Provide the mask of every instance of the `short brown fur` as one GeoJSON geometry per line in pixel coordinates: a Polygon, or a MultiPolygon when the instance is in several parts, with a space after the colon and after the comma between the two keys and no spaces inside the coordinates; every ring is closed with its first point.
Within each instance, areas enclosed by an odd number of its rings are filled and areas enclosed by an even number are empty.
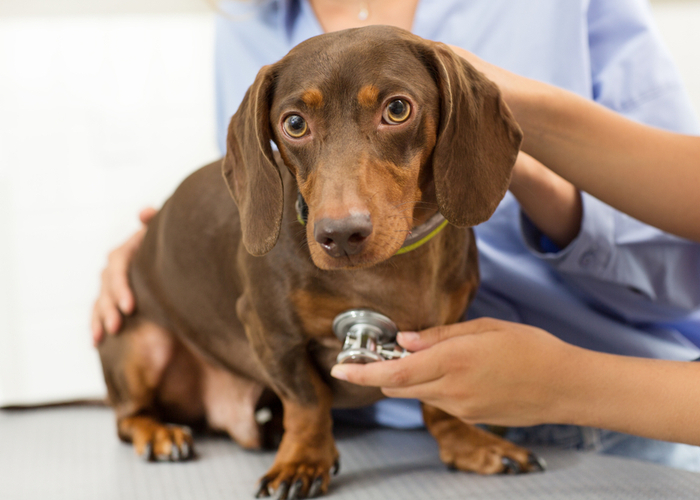
{"type": "MultiPolygon", "coordinates": [[[[253,421],[254,408],[274,392],[284,408],[284,433],[274,465],[262,480],[260,493],[300,480],[300,495],[325,492],[338,455],[333,441],[330,408],[365,405],[382,398],[378,389],[359,387],[330,378],[329,371],[341,346],[331,331],[332,318],[350,308],[371,308],[392,318],[401,330],[417,330],[458,321],[478,286],[477,253],[471,226],[488,219],[504,195],[522,136],[494,85],[446,48],[395,28],[371,27],[323,35],[300,44],[278,63],[262,68],[230,123],[225,159],[200,169],[185,180],[152,221],[129,272],[138,310],[121,335],[107,338],[99,349],[111,401],[117,411],[119,436],[134,443],[138,453],[182,459],[191,446],[183,427],[166,427],[162,422],[203,423],[226,431],[247,448],[264,443],[264,429],[253,421]],[[339,218],[366,213],[373,230],[358,255],[333,257],[314,238],[313,226],[322,218],[339,218]],[[451,224],[428,243],[403,255],[395,255],[409,231],[439,210],[451,224]],[[382,102],[395,95],[412,102],[412,115],[402,124],[389,124],[382,121],[382,102]],[[290,112],[304,117],[310,132],[297,140],[286,135],[279,125],[290,112]],[[307,228],[298,223],[295,203],[300,191],[309,206],[307,228]],[[271,139],[278,145],[279,155],[270,146],[271,139]]],[[[426,406],[426,424],[439,441],[443,460],[462,469],[491,474],[503,470],[501,458],[510,457],[528,470],[527,452],[426,406]]]]}

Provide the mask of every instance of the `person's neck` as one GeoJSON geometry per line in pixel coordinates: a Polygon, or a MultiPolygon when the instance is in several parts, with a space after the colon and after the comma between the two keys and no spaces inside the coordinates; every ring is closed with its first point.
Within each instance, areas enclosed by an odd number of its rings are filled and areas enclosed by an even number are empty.
{"type": "Polygon", "coordinates": [[[371,25],[387,25],[399,27],[410,31],[412,27],[419,0],[308,0],[321,26],[326,33],[345,29],[361,27],[371,25]]]}

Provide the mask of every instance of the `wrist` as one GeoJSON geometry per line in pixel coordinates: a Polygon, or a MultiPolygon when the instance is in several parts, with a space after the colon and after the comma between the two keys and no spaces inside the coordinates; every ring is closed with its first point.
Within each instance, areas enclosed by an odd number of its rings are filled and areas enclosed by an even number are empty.
{"type": "Polygon", "coordinates": [[[556,356],[555,365],[548,375],[550,379],[550,400],[542,422],[569,425],[591,425],[588,418],[590,410],[590,388],[591,380],[589,369],[591,361],[589,357],[590,351],[562,342],[556,356]]]}

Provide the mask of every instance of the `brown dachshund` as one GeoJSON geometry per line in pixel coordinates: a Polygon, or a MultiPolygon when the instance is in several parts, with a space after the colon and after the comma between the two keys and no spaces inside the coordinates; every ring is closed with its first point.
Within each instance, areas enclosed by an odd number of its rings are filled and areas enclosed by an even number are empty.
{"type": "MultiPolygon", "coordinates": [[[[331,408],[367,405],[383,397],[377,389],[360,387],[330,378],[329,371],[341,346],[332,331],[333,317],[351,308],[370,308],[392,318],[401,330],[415,331],[460,320],[478,285],[477,253],[471,227],[488,219],[505,193],[522,136],[495,86],[445,47],[391,27],[370,27],[323,35],[301,43],[278,63],[262,68],[230,124],[226,157],[197,171],[184,181],[152,221],[129,274],[137,299],[137,313],[127,319],[124,334],[104,340],[99,349],[110,400],[116,411],[119,438],[132,443],[137,453],[151,459],[182,460],[192,456],[192,439],[186,427],[164,424],[204,422],[210,428],[225,431],[244,448],[259,448],[265,438],[254,416],[269,392],[281,401],[284,431],[273,466],[263,478],[257,495],[299,498],[325,493],[338,455],[332,433],[331,408]],[[427,242],[410,251],[401,250],[411,232],[433,221],[438,212],[450,223],[427,242]]],[[[438,441],[442,460],[451,467],[485,474],[534,470],[540,468],[530,452],[424,404],[424,422],[438,441]]]]}

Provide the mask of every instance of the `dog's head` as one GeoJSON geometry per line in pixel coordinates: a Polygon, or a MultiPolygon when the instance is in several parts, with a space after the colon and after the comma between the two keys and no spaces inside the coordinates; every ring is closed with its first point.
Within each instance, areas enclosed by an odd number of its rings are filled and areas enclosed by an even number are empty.
{"type": "Polygon", "coordinates": [[[223,168],[226,181],[240,211],[243,242],[250,254],[261,255],[271,251],[279,236],[283,211],[283,184],[269,141],[274,140],[287,167],[297,180],[299,190],[308,205],[307,238],[315,265],[323,269],[355,268],[371,265],[392,257],[402,245],[410,230],[439,210],[452,225],[469,227],[489,219],[506,192],[522,136],[496,86],[444,45],[427,41],[398,28],[375,26],[322,35],[301,43],[279,62],[262,68],[231,122],[223,168]]]}

